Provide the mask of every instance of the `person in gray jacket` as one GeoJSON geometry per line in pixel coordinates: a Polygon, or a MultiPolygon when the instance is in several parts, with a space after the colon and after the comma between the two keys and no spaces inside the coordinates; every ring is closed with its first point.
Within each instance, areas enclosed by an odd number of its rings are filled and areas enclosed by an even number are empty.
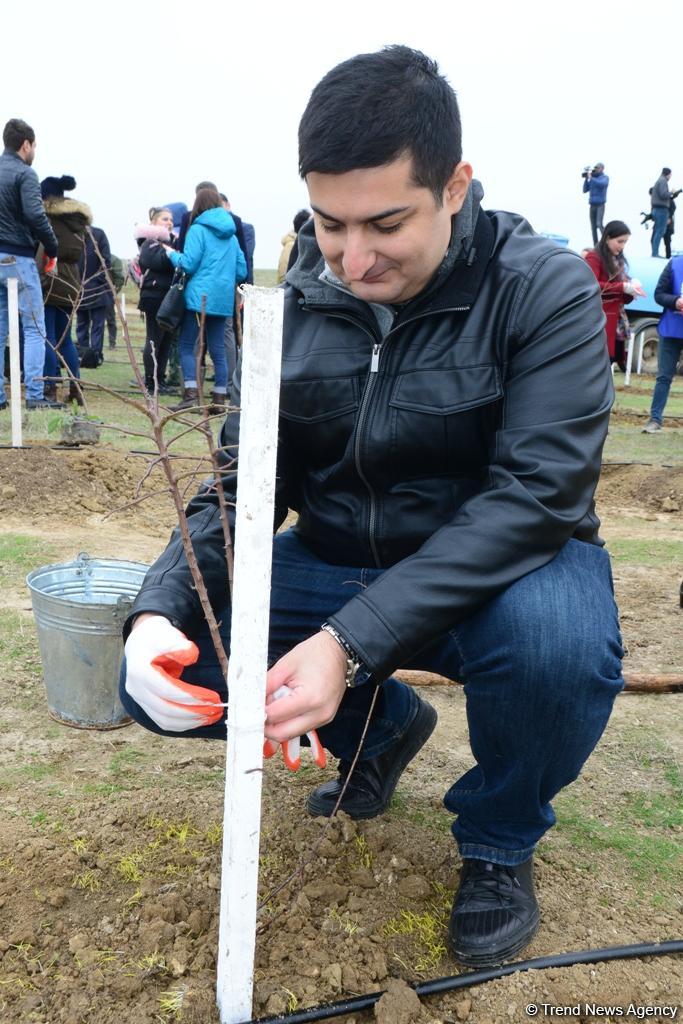
{"type": "MultiPolygon", "coordinates": [[[[356,820],[384,813],[401,775],[435,729],[435,709],[393,674],[399,668],[420,668],[465,682],[473,766],[445,792],[463,868],[447,934],[453,955],[464,964],[486,967],[512,957],[530,942],[541,920],[533,882],[533,849],[555,820],[551,801],[578,773],[598,741],[621,686],[621,644],[609,564],[593,502],[613,396],[597,282],[581,257],[536,235],[522,216],[482,208],[483,189],[462,157],[460,121],[455,93],[431,59],[403,45],[352,58],[330,71],[314,89],[299,126],[299,164],[314,215],[299,233],[299,257],[286,280],[275,525],[281,527],[290,508],[300,513],[297,524],[274,538],[265,735],[276,744],[317,729],[321,743],[339,759],[337,777],[315,788],[306,799],[309,813],[330,816],[337,805],[356,820]],[[368,720],[358,763],[350,769],[368,720]]],[[[126,625],[126,657],[121,679],[121,700],[137,721],[158,734],[224,738],[226,689],[177,532],[149,572],[126,625]]],[[[187,508],[194,549],[229,650],[230,618],[225,548],[215,483],[207,483],[187,508]]],[[[240,372],[237,368],[231,409],[222,428],[223,484],[231,516],[235,497],[234,455],[239,434],[240,372]]]]}
{"type": "MultiPolygon", "coordinates": [[[[55,269],[58,244],[44,209],[37,175],[31,166],[35,157],[36,143],[34,130],[21,119],[12,119],[5,124],[3,132],[4,151],[0,157],[0,366],[4,365],[4,353],[9,331],[8,312],[8,279],[17,278],[19,283],[18,292],[19,312],[24,338],[24,374],[26,409],[61,408],[61,403],[45,400],[42,377],[45,358],[45,340],[46,336],[41,285],[34,257],[38,242],[43,244],[45,255],[45,269],[50,271],[55,269]]],[[[7,403],[3,380],[0,376],[0,409],[6,408],[7,403]]]]}
{"type": "Polygon", "coordinates": [[[652,257],[658,257],[660,243],[666,232],[669,219],[669,209],[671,198],[669,183],[672,172],[670,168],[664,167],[660,175],[651,190],[651,202],[653,222],[652,247],[652,257]]]}

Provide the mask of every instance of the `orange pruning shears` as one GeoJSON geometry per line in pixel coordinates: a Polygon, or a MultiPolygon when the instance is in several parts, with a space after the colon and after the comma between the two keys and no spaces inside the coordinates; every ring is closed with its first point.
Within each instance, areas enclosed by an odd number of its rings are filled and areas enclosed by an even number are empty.
{"type": "MultiPolygon", "coordinates": [[[[297,771],[301,765],[300,750],[300,737],[295,737],[281,743],[268,739],[264,740],[263,754],[266,759],[272,757],[277,751],[278,747],[282,746],[283,759],[287,768],[292,771],[297,771]]],[[[326,756],[325,751],[321,744],[316,731],[312,730],[306,733],[310,744],[313,760],[318,767],[322,768],[326,767],[326,756]]],[[[291,691],[287,686],[282,686],[272,694],[275,700],[291,695],[291,691]]]]}

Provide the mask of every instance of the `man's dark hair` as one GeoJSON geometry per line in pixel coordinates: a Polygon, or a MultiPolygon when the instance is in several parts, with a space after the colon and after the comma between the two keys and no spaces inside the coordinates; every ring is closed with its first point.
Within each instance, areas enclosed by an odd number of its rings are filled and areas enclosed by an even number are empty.
{"type": "Polygon", "coordinates": [[[301,228],[307,222],[311,216],[311,212],[307,209],[300,209],[293,218],[293,226],[294,230],[297,234],[301,228]]]}
{"type": "Polygon", "coordinates": [[[667,167],[663,167],[662,172],[661,172],[663,176],[670,175],[672,172],[671,168],[667,167]]]}
{"type": "Polygon", "coordinates": [[[209,189],[217,192],[218,190],[216,184],[210,181],[200,181],[195,187],[195,191],[196,195],[200,190],[209,189]]]}
{"type": "Polygon", "coordinates": [[[461,160],[461,123],[455,92],[439,71],[436,63],[421,52],[402,45],[392,45],[374,53],[358,55],[338,65],[326,74],[313,91],[299,125],[299,171],[302,179],[310,172],[338,174],[357,169],[383,166],[405,155],[412,156],[414,183],[433,192],[438,205],[443,202],[443,191],[455,167],[461,160]]]}
{"type": "Polygon", "coordinates": [[[5,124],[3,132],[3,142],[5,147],[11,151],[18,152],[25,140],[32,144],[35,142],[35,132],[26,122],[20,119],[12,118],[5,124]]]}
{"type": "Polygon", "coordinates": [[[215,189],[203,188],[198,191],[191,214],[190,223],[203,213],[211,209],[217,208],[222,206],[221,200],[219,194],[215,189]]]}

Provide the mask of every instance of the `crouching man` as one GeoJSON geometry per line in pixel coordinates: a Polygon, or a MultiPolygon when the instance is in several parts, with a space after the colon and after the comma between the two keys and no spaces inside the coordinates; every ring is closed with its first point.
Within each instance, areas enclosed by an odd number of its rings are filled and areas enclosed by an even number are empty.
{"type": "MultiPolygon", "coordinates": [[[[534,847],[555,821],[550,800],[579,773],[602,733],[622,683],[620,638],[608,556],[599,537],[593,499],[613,396],[595,277],[580,257],[537,236],[520,216],[482,209],[483,190],[462,158],[460,120],[455,94],[429,58],[402,45],[354,57],[331,70],[314,89],[299,126],[299,158],[314,217],[299,235],[299,259],[287,275],[275,526],[294,508],[298,524],[274,539],[268,694],[286,685],[292,696],[268,703],[265,735],[280,742],[316,728],[323,744],[339,759],[338,778],[309,793],[309,813],[329,816],[346,777],[375,691],[377,698],[360,760],[340,805],[355,820],[384,813],[402,772],[429,738],[437,719],[433,708],[391,674],[400,667],[427,669],[464,682],[474,765],[444,795],[463,864],[449,929],[451,951],[464,965],[493,965],[520,953],[540,925],[532,869],[534,847]]],[[[138,722],[157,733],[226,738],[222,706],[226,693],[177,532],[146,578],[128,625],[121,699],[138,722]],[[149,667],[159,654],[180,674],[178,681],[149,667]]],[[[222,533],[215,491],[207,484],[188,507],[201,569],[229,645],[229,613],[222,533]]],[[[231,412],[222,429],[222,445],[238,442],[239,415],[231,412]]],[[[225,475],[228,498],[234,498],[234,475],[225,475]]]]}

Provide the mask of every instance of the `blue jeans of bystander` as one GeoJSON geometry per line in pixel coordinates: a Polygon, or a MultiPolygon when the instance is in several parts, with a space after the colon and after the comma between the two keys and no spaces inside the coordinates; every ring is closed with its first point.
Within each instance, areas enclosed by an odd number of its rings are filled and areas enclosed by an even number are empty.
{"type": "MultiPolygon", "coordinates": [[[[179,341],[180,360],[185,388],[197,388],[196,354],[200,327],[200,314],[186,309],[180,328],[179,341]]],[[[205,315],[205,332],[206,348],[214,364],[215,375],[214,392],[226,393],[228,381],[225,338],[225,317],[205,315]]]]}
{"type": "Polygon", "coordinates": [[[661,425],[663,420],[664,411],[668,398],[671,385],[683,347],[683,339],[679,339],[659,336],[658,345],[658,369],[649,417],[661,425]]]}
{"type": "Polygon", "coordinates": [[[57,354],[57,350],[66,363],[71,375],[76,378],[80,378],[79,356],[71,334],[71,319],[66,311],[60,307],[50,305],[46,305],[44,310],[47,340],[45,351],[44,374],[45,378],[53,378],[61,375],[63,364],[57,354]]]}
{"type": "MultiPolygon", "coordinates": [[[[9,332],[7,280],[12,276],[18,279],[18,294],[19,314],[24,337],[24,363],[25,398],[32,401],[43,399],[43,383],[42,379],[45,355],[45,327],[42,290],[34,258],[8,254],[0,251],[0,366],[4,366],[4,354],[9,332]]],[[[0,374],[0,403],[6,400],[3,378],[0,374]]]]}
{"type": "Polygon", "coordinates": [[[652,256],[657,257],[659,254],[659,249],[660,243],[666,231],[669,215],[668,207],[654,206],[651,211],[654,222],[651,242],[652,248],[652,256]]]}

